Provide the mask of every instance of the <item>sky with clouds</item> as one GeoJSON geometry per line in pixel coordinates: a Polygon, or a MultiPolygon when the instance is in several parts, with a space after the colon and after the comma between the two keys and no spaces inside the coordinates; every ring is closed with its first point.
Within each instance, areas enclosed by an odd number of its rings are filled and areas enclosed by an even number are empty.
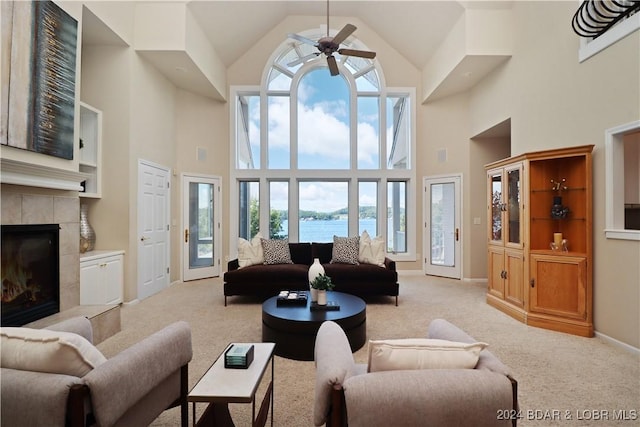
{"type": "MultiPolygon", "coordinates": [[[[349,102],[349,91],[347,83],[342,77],[330,75],[326,66],[307,73],[301,80],[298,92],[297,113],[298,169],[348,169],[350,151],[349,102]]],[[[357,163],[359,169],[377,169],[379,162],[379,97],[360,97],[357,102],[357,163]]],[[[273,169],[289,169],[290,119],[290,98],[286,96],[270,96],[268,100],[268,147],[269,166],[273,169]]],[[[313,182],[300,184],[300,209],[330,212],[347,207],[347,183],[313,182]]],[[[255,96],[250,105],[250,138],[255,167],[259,167],[260,115],[259,97],[255,96]]],[[[272,209],[287,209],[288,185],[274,182],[270,187],[272,209]]],[[[371,206],[376,204],[376,186],[372,184],[360,185],[360,205],[371,206]]],[[[281,75],[270,83],[269,89],[289,90],[291,82],[288,77],[281,75]]]]}

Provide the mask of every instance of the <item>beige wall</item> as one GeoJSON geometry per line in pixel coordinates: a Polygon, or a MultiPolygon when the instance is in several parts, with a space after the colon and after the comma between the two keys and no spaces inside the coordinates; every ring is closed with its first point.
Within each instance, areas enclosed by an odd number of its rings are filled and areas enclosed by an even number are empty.
{"type": "Polygon", "coordinates": [[[640,246],[639,242],[606,239],[603,232],[605,225],[605,194],[604,133],[606,129],[637,120],[640,115],[639,97],[640,91],[640,34],[636,32],[582,63],[578,63],[578,38],[572,32],[569,24],[576,5],[570,2],[514,2],[513,6],[517,29],[513,56],[508,63],[470,92],[470,114],[473,131],[491,127],[496,122],[490,116],[511,117],[512,129],[511,138],[512,154],[545,149],[594,143],[594,254],[594,324],[597,331],[636,347],[640,347],[640,246]]]}
{"type": "MultiPolygon", "coordinates": [[[[181,179],[182,174],[201,174],[221,177],[222,197],[222,252],[221,263],[222,269],[226,271],[226,264],[224,256],[228,247],[228,231],[225,226],[229,221],[228,216],[229,190],[229,160],[230,156],[229,133],[229,121],[227,104],[211,100],[180,89],[177,94],[176,119],[176,138],[175,169],[177,176],[177,183],[172,195],[176,196],[173,205],[178,212],[176,226],[172,228],[172,241],[179,243],[172,246],[172,266],[176,265],[182,268],[181,258],[182,254],[182,234],[181,217],[182,201],[183,197],[181,179]],[[205,150],[206,158],[198,161],[198,148],[205,150]]],[[[177,278],[182,275],[178,273],[177,278]]]]}

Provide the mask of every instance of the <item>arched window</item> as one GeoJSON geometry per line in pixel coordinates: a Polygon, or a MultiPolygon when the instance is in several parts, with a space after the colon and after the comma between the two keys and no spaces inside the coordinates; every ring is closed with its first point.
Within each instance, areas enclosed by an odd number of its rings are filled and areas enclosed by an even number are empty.
{"type": "MultiPolygon", "coordinates": [[[[263,73],[262,85],[254,88],[232,87],[234,136],[232,134],[233,154],[231,169],[231,230],[232,254],[238,237],[250,239],[259,231],[270,238],[287,238],[293,242],[332,242],[334,236],[354,236],[366,231],[372,236],[383,235],[388,243],[387,251],[402,257],[415,252],[415,214],[414,125],[415,88],[392,89],[385,86],[383,74],[377,61],[334,54],[341,74],[331,77],[324,54],[316,55],[316,47],[293,40],[285,40],[272,55],[263,73]]],[[[341,46],[355,49],[370,50],[351,36],[341,46]]],[[[315,41],[324,35],[320,29],[300,33],[315,41]]]]}

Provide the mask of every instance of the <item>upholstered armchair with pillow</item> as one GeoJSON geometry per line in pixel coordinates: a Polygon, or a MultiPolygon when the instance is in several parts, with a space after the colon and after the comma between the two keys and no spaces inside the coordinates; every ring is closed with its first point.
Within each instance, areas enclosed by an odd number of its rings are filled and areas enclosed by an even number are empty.
{"type": "Polygon", "coordinates": [[[432,427],[469,426],[515,426],[518,407],[516,382],[511,376],[509,369],[485,348],[486,343],[479,343],[457,327],[442,319],[436,319],[429,325],[427,339],[369,341],[369,364],[355,364],[346,336],[340,326],[330,321],[323,323],[318,332],[315,347],[316,377],[314,411],[314,425],[331,427],[342,426],[358,427],[427,425],[432,427]]]}
{"type": "Polygon", "coordinates": [[[192,357],[191,333],[190,326],[185,321],[175,322],[107,360],[92,343],[93,332],[90,321],[83,317],[76,317],[44,329],[14,328],[1,328],[1,423],[2,427],[17,426],[141,426],[148,425],[161,413],[170,407],[181,406],[182,426],[188,425],[187,397],[188,389],[188,364],[192,357]]]}

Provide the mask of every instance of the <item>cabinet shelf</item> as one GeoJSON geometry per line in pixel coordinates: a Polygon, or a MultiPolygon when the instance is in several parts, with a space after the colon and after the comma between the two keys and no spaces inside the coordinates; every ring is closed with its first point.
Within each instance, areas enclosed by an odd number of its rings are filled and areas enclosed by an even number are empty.
{"type": "Polygon", "coordinates": [[[534,221],[586,221],[586,218],[580,217],[574,217],[560,218],[540,217],[532,217],[531,220],[534,221]]]}
{"type": "Polygon", "coordinates": [[[534,193],[558,193],[560,196],[562,192],[583,191],[587,190],[586,189],[585,187],[570,187],[568,188],[564,188],[560,191],[561,190],[549,189],[532,189],[531,192],[534,193]]]}
{"type": "Polygon", "coordinates": [[[567,257],[586,257],[586,254],[581,252],[565,251],[554,251],[550,249],[533,249],[529,252],[532,254],[544,255],[548,256],[567,257]]]}
{"type": "Polygon", "coordinates": [[[80,136],[81,144],[79,160],[79,172],[83,175],[84,179],[83,186],[84,190],[79,193],[80,197],[101,198],[101,184],[102,138],[102,112],[87,104],[80,102],[80,136]]]}

